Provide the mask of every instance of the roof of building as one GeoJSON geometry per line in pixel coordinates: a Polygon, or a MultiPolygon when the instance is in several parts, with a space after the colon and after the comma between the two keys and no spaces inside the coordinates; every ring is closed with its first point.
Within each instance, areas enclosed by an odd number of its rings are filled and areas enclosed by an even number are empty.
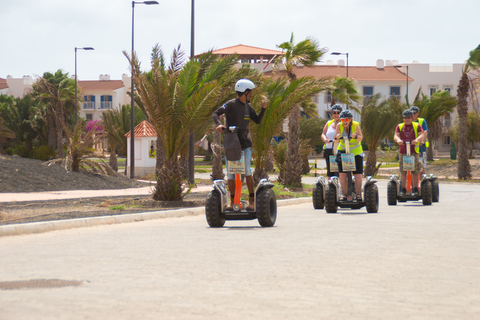
{"type": "MultiPolygon", "coordinates": [[[[157,134],[155,129],[153,125],[147,121],[142,121],[141,123],[137,125],[134,129],[134,134],[135,138],[146,137],[157,137],[157,134]]],[[[127,137],[128,138],[131,136],[130,131],[124,135],[127,137]]]]}
{"type": "MultiPolygon", "coordinates": [[[[283,55],[282,51],[273,50],[256,47],[245,45],[240,44],[238,45],[232,46],[225,48],[214,50],[212,52],[213,54],[218,55],[227,56],[236,54],[241,57],[259,57],[270,58],[276,55],[283,55]]],[[[194,57],[198,57],[202,54],[199,54],[194,57]]]]}
{"type": "Polygon", "coordinates": [[[78,82],[78,86],[84,91],[107,91],[116,90],[124,87],[124,84],[122,80],[79,80],[78,82]]]}
{"type": "Polygon", "coordinates": [[[0,78],[0,90],[8,88],[7,82],[6,79],[0,78]]]}
{"type": "MultiPolygon", "coordinates": [[[[378,68],[375,66],[349,66],[348,69],[349,77],[357,81],[406,81],[406,74],[402,72],[397,68],[392,66],[386,66],[383,68],[378,68]]],[[[311,67],[295,67],[294,72],[298,77],[311,76],[319,78],[341,76],[346,76],[346,66],[330,65],[316,65],[311,67]]],[[[279,71],[277,75],[285,75],[285,71],[279,71]]],[[[272,70],[264,73],[266,75],[272,75],[272,70]]],[[[413,81],[412,77],[408,77],[408,81],[413,81]]]]}

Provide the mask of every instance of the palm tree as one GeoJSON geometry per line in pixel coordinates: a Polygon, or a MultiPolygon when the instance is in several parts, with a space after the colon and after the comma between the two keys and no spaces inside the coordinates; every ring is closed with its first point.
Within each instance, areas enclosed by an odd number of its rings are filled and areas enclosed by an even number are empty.
{"type": "Polygon", "coordinates": [[[332,83],[330,90],[332,97],[332,105],[335,103],[343,103],[352,108],[356,111],[360,113],[358,109],[353,107],[353,102],[360,102],[363,98],[358,92],[357,85],[354,79],[337,76],[332,83]]]}
{"type": "MultiPolygon", "coordinates": [[[[308,38],[296,44],[294,41],[294,34],[292,33],[289,41],[283,43],[277,46],[284,51],[284,56],[278,58],[275,62],[275,68],[281,63],[290,81],[294,81],[297,77],[293,69],[300,64],[306,67],[313,66],[324,55],[324,50],[319,47],[318,41],[312,38],[308,38]]],[[[287,146],[287,153],[285,167],[285,184],[301,188],[301,176],[302,168],[301,164],[300,139],[300,106],[296,105],[292,110],[289,117],[289,126],[287,146]]]]}
{"type": "MultiPolygon", "coordinates": [[[[124,135],[130,131],[130,115],[131,109],[129,105],[122,105],[121,109],[114,109],[108,110],[102,114],[102,122],[105,129],[105,132],[110,149],[109,165],[117,172],[118,168],[116,154],[117,149],[121,155],[125,156],[127,153],[127,137],[124,135]]],[[[145,115],[139,107],[135,105],[134,127],[146,119],[145,115]]]]}
{"type": "Polygon", "coordinates": [[[392,117],[392,108],[391,101],[386,100],[379,103],[382,94],[376,94],[376,95],[369,97],[365,102],[361,111],[361,129],[364,136],[364,140],[367,144],[369,150],[366,162],[364,176],[373,176],[377,174],[376,159],[376,150],[384,138],[391,137],[393,131],[398,123],[397,117],[392,117]]]}
{"type": "Polygon", "coordinates": [[[4,119],[0,117],[0,136],[2,137],[11,138],[15,138],[15,133],[7,127],[6,127],[4,123],[4,119]]]}
{"type": "Polygon", "coordinates": [[[154,200],[181,200],[183,188],[182,184],[184,180],[180,171],[178,158],[181,151],[188,142],[191,131],[199,127],[210,118],[212,113],[217,108],[222,89],[222,85],[234,72],[234,67],[237,57],[217,58],[208,53],[198,60],[191,60],[185,63],[185,56],[180,47],[174,50],[170,65],[166,66],[163,53],[158,45],[153,48],[151,56],[151,70],[147,72],[142,72],[136,57],[129,57],[128,53],[124,52],[134,67],[134,78],[139,97],[143,104],[148,118],[157,131],[157,139],[162,142],[165,158],[164,165],[157,172],[157,185],[153,196],[154,200]]]}
{"type": "MultiPolygon", "coordinates": [[[[281,133],[283,122],[290,113],[293,108],[309,100],[312,96],[325,89],[325,81],[321,79],[317,79],[313,77],[304,77],[294,80],[290,80],[285,77],[274,79],[267,77],[261,84],[259,89],[267,98],[269,102],[261,123],[257,126],[251,126],[251,132],[253,145],[255,152],[255,170],[253,176],[256,184],[262,178],[267,178],[268,174],[265,168],[265,161],[271,146],[270,142],[274,136],[281,133]]],[[[252,105],[256,110],[260,110],[261,106],[261,95],[255,95],[252,101],[252,105]]],[[[301,161],[296,164],[301,168],[301,161]]]]}
{"type": "Polygon", "coordinates": [[[54,114],[55,123],[56,143],[57,157],[64,158],[63,143],[63,127],[66,123],[66,119],[71,119],[74,105],[74,94],[75,80],[68,78],[68,73],[63,73],[60,69],[54,74],[46,71],[43,76],[36,81],[33,86],[33,95],[39,99],[48,108],[47,112],[51,115],[54,114]]]}
{"type": "Polygon", "coordinates": [[[433,142],[437,140],[444,128],[442,118],[453,111],[456,105],[456,98],[451,96],[448,91],[439,91],[433,94],[431,98],[430,98],[423,93],[420,88],[414,100],[414,105],[419,108],[419,117],[423,118],[427,121],[429,141],[432,142],[427,149],[427,161],[433,161],[433,142]]]}
{"type": "Polygon", "coordinates": [[[472,178],[470,164],[468,158],[467,124],[468,104],[468,99],[470,94],[474,94],[471,72],[478,69],[480,66],[480,45],[470,52],[470,56],[464,66],[457,90],[457,110],[459,121],[458,144],[458,179],[464,180],[472,178]]]}

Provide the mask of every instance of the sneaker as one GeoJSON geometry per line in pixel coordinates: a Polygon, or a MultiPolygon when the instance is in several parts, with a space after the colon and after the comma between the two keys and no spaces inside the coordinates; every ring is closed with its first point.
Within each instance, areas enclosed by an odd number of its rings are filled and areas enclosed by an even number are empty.
{"type": "Polygon", "coordinates": [[[347,196],[345,195],[341,195],[339,199],[340,202],[346,201],[347,200],[347,196]]]}
{"type": "Polygon", "coordinates": [[[225,206],[225,210],[233,210],[233,203],[234,202],[230,203],[231,204],[226,207],[225,206]]]}
{"type": "Polygon", "coordinates": [[[246,210],[248,210],[253,211],[254,209],[254,198],[249,198],[249,203],[246,208],[246,210]]]}
{"type": "Polygon", "coordinates": [[[418,188],[415,187],[412,192],[412,196],[418,196],[419,195],[419,191],[418,188]]]}
{"type": "Polygon", "coordinates": [[[406,194],[406,188],[402,188],[400,192],[401,197],[402,196],[406,194]]]}

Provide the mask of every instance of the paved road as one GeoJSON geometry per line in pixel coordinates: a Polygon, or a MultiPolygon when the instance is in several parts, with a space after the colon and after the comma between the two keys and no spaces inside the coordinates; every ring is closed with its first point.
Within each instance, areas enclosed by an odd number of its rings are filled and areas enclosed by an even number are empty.
{"type": "Polygon", "coordinates": [[[367,214],[365,210],[341,210],[336,214],[327,214],[322,210],[313,210],[311,203],[279,208],[277,224],[272,228],[260,228],[256,221],[227,221],[226,227],[219,229],[208,228],[203,215],[51,232],[47,233],[0,238],[0,282],[40,279],[81,280],[81,286],[12,290],[0,290],[0,320],[41,319],[480,319],[480,217],[477,200],[480,186],[471,184],[441,184],[441,202],[430,206],[411,202],[393,207],[386,206],[385,182],[380,182],[381,205],[379,214],[367,214]]]}

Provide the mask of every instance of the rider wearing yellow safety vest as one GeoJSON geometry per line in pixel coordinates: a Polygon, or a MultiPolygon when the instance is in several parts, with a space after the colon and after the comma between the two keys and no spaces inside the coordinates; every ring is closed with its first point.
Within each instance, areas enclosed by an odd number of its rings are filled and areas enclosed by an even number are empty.
{"type": "MultiPolygon", "coordinates": [[[[340,113],[341,124],[336,129],[335,139],[339,141],[338,150],[338,154],[345,153],[346,149],[345,143],[343,137],[349,137],[349,141],[350,153],[355,155],[356,170],[352,172],[355,178],[355,188],[357,197],[356,201],[362,201],[361,191],[363,168],[363,150],[361,144],[363,137],[359,123],[353,120],[353,115],[349,110],[345,110],[340,113]]],[[[337,162],[339,166],[340,176],[340,181],[342,189],[342,194],[340,201],[345,200],[348,190],[347,173],[342,171],[342,166],[340,157],[337,157],[337,162]]]]}
{"type": "Polygon", "coordinates": [[[340,104],[336,104],[331,107],[331,114],[333,118],[326,123],[323,130],[321,137],[324,143],[324,156],[327,168],[327,177],[335,176],[336,173],[330,171],[330,156],[334,154],[333,152],[334,148],[334,142],[329,142],[335,139],[335,135],[336,129],[340,121],[340,113],[343,109],[340,104]]]}
{"type": "Polygon", "coordinates": [[[410,147],[411,153],[415,160],[415,169],[412,173],[412,179],[414,187],[412,195],[418,195],[418,174],[422,168],[422,164],[419,160],[419,144],[423,139],[423,128],[417,123],[413,122],[412,113],[409,109],[403,111],[402,115],[404,120],[404,122],[398,125],[395,130],[394,140],[399,146],[399,155],[401,179],[401,187],[402,185],[401,193],[402,195],[406,193],[406,180],[407,172],[403,168],[403,159],[407,154],[407,148],[406,143],[409,142],[411,143],[410,147]]]}
{"type": "Polygon", "coordinates": [[[422,128],[424,132],[424,139],[421,143],[420,148],[420,159],[423,165],[423,167],[420,172],[420,176],[421,176],[426,173],[427,159],[426,151],[429,146],[429,141],[427,140],[428,136],[428,126],[427,121],[423,118],[419,118],[419,109],[417,106],[413,106],[409,109],[412,111],[412,116],[413,122],[415,122],[419,123],[422,128]]]}

